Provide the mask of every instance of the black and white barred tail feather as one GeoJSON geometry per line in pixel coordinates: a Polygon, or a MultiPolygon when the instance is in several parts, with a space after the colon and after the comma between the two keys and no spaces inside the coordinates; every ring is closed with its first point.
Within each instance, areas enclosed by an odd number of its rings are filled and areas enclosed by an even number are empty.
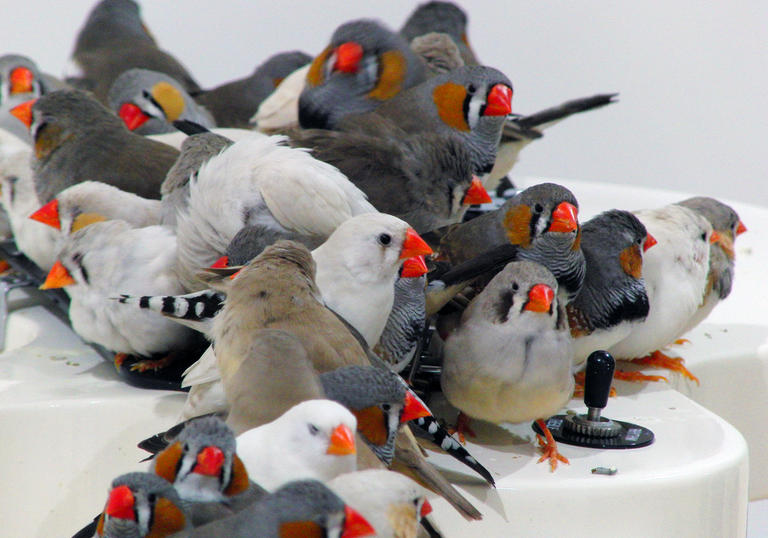
{"type": "Polygon", "coordinates": [[[414,420],[410,422],[419,430],[416,434],[427,439],[438,446],[448,454],[465,465],[469,467],[479,474],[491,485],[495,487],[495,481],[489,471],[482,465],[454,438],[447,431],[437,420],[434,416],[426,416],[414,420]]]}
{"type": "Polygon", "coordinates": [[[213,319],[222,307],[225,297],[222,293],[212,290],[205,290],[198,292],[177,296],[132,296],[123,294],[115,298],[118,302],[128,305],[136,305],[140,308],[156,312],[181,324],[208,335],[210,331],[213,319]]]}

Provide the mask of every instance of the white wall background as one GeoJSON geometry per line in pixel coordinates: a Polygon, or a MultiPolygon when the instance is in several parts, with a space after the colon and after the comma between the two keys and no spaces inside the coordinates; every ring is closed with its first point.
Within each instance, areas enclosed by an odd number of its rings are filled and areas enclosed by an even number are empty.
{"type": "MultiPolygon", "coordinates": [[[[573,118],[551,129],[545,138],[526,148],[515,174],[600,180],[671,188],[768,205],[768,2],[757,0],[741,2],[717,2],[652,0],[612,2],[601,0],[566,0],[543,2],[463,1],[470,16],[469,38],[481,60],[504,71],[515,84],[514,111],[525,114],[568,99],[598,92],[620,91],[620,103],[599,111],[573,118]]],[[[416,3],[404,0],[369,2],[334,0],[295,2],[228,0],[142,0],[143,18],[162,47],[176,55],[205,87],[245,75],[271,53],[298,48],[313,55],[321,50],[337,24],[356,17],[377,17],[397,29],[416,3]]],[[[44,70],[61,75],[77,32],[94,0],[24,0],[0,0],[0,52],[19,52],[34,58],[44,70]]]]}

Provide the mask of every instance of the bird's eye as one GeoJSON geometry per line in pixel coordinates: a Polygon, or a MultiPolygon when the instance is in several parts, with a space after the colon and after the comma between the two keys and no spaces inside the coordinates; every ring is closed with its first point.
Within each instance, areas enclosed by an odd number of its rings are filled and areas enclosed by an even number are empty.
{"type": "Polygon", "coordinates": [[[391,405],[386,403],[381,406],[383,411],[386,412],[387,412],[391,409],[391,405]]]}
{"type": "Polygon", "coordinates": [[[309,424],[308,427],[309,431],[311,435],[317,435],[319,431],[319,429],[315,426],[313,424],[309,424]]]}
{"type": "Polygon", "coordinates": [[[471,83],[470,83],[467,88],[467,92],[471,95],[475,93],[477,89],[475,85],[471,83]]]}
{"type": "Polygon", "coordinates": [[[519,286],[515,281],[512,285],[512,289],[513,291],[517,291],[519,290],[519,286]]]}
{"type": "Polygon", "coordinates": [[[390,244],[392,239],[390,235],[386,233],[383,233],[378,236],[378,242],[382,245],[386,246],[390,244]]]}
{"type": "Polygon", "coordinates": [[[702,241],[705,241],[705,243],[707,239],[706,236],[707,235],[705,231],[704,233],[702,233],[700,237],[702,241]]]}
{"type": "Polygon", "coordinates": [[[541,213],[543,211],[543,207],[541,204],[537,203],[536,203],[534,207],[534,211],[537,213],[541,213]]]}

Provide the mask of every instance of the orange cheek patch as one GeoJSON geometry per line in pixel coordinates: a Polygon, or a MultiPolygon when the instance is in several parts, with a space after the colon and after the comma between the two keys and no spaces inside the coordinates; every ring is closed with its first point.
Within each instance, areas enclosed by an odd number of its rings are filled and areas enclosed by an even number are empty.
{"type": "Polygon", "coordinates": [[[228,496],[234,496],[247,490],[249,486],[249,479],[246,468],[237,455],[234,455],[233,459],[232,472],[230,483],[223,493],[228,496]]]}
{"type": "Polygon", "coordinates": [[[330,45],[321,52],[313,61],[307,74],[306,79],[307,83],[311,86],[317,86],[323,83],[324,81],[323,67],[332,49],[330,45]]]}
{"type": "Polygon", "coordinates": [[[638,245],[632,245],[622,250],[619,257],[621,266],[625,273],[634,278],[639,279],[642,274],[642,258],[639,247],[638,245]]]}
{"type": "Polygon", "coordinates": [[[165,479],[172,484],[175,480],[178,463],[182,455],[183,451],[179,441],[168,447],[157,455],[155,459],[155,474],[165,479]]]}
{"type": "Polygon", "coordinates": [[[384,445],[387,440],[387,436],[386,417],[381,409],[375,405],[358,411],[352,411],[357,419],[357,431],[369,442],[379,446],[384,445]]]}
{"type": "Polygon", "coordinates": [[[527,205],[513,206],[506,214],[504,218],[504,225],[507,236],[511,244],[519,245],[523,247],[529,247],[531,239],[530,234],[531,210],[527,205]]]}
{"type": "Polygon", "coordinates": [[[103,512],[98,520],[97,527],[97,532],[98,536],[103,536],[104,534],[104,521],[105,517],[103,512]]]}
{"type": "Polygon", "coordinates": [[[159,498],[155,504],[153,515],[153,524],[146,538],[159,538],[167,536],[184,529],[186,525],[186,519],[182,511],[168,499],[164,498],[159,498]]]}
{"type": "Polygon", "coordinates": [[[466,95],[466,89],[461,85],[449,82],[436,87],[433,92],[433,99],[440,117],[443,122],[455,129],[466,132],[470,132],[470,128],[466,121],[464,114],[463,105],[466,95]]]}
{"type": "Polygon", "coordinates": [[[406,71],[406,61],[402,54],[398,51],[386,51],[380,55],[380,73],[378,82],[374,88],[368,93],[368,97],[383,101],[391,99],[401,91],[406,71]]]}
{"type": "Polygon", "coordinates": [[[291,522],[280,524],[279,533],[280,538],[322,538],[324,535],[324,531],[317,523],[309,521],[303,521],[299,522],[291,522]]]}

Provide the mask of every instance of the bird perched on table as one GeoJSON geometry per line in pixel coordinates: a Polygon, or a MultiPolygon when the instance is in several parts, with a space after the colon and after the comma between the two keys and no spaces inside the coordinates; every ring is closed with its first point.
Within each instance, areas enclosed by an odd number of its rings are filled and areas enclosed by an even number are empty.
{"type": "Polygon", "coordinates": [[[245,226],[258,226],[268,231],[280,231],[295,233],[322,241],[330,235],[338,225],[350,217],[362,213],[375,212],[375,208],[367,201],[365,195],[335,168],[314,158],[306,151],[283,146],[284,137],[266,137],[256,133],[252,138],[240,140],[203,165],[196,176],[190,180],[188,209],[177,216],[177,231],[179,239],[179,270],[184,283],[191,289],[201,289],[196,274],[200,267],[208,267],[223,255],[230,241],[245,226]],[[272,180],[277,176],[282,177],[281,181],[272,180]]]}
{"type": "Polygon", "coordinates": [[[277,538],[285,536],[337,536],[345,538],[354,538],[373,535],[376,531],[357,511],[347,505],[334,493],[319,481],[312,480],[290,482],[265,498],[230,517],[214,521],[183,534],[180,536],[199,537],[224,536],[231,538],[249,538],[255,536],[267,538],[277,538]]]}
{"type": "Polygon", "coordinates": [[[464,63],[468,65],[475,65],[479,63],[468,41],[467,32],[468,19],[466,13],[458,6],[450,2],[436,1],[431,1],[419,5],[410,15],[400,30],[400,34],[409,42],[421,36],[435,32],[446,34],[451,38],[458,48],[464,63]]]}
{"type": "Polygon", "coordinates": [[[582,225],[581,247],[586,263],[585,280],[576,298],[565,306],[574,346],[574,366],[581,368],[592,351],[608,348],[626,337],[636,327],[645,320],[649,310],[648,298],[643,279],[643,254],[657,242],[646,230],[642,223],[630,211],[610,210],[596,216],[582,225]]]}
{"type": "MultiPolygon", "coordinates": [[[[462,315],[460,325],[445,341],[441,385],[446,398],[466,416],[498,423],[506,422],[517,423],[535,419],[545,433],[547,440],[541,460],[549,459],[552,471],[556,468],[558,460],[568,463],[557,451],[556,445],[543,420],[561,409],[572,397],[574,382],[571,373],[573,351],[563,304],[557,298],[557,281],[547,269],[539,264],[524,261],[509,263],[473,300],[462,315]]],[[[458,422],[458,430],[467,429],[467,419],[458,422]]]]}
{"type": "Polygon", "coordinates": [[[425,78],[424,67],[421,61],[413,52],[403,38],[376,21],[368,19],[360,19],[345,23],[336,29],[329,44],[313,61],[306,77],[306,85],[299,99],[299,123],[304,128],[336,129],[340,119],[347,115],[369,112],[401,92],[423,82],[425,78]]]}
{"type": "Polygon", "coordinates": [[[73,184],[93,178],[146,198],[160,198],[160,184],[178,156],[178,151],[164,144],[150,140],[127,130],[121,120],[84,92],[73,90],[62,90],[43,96],[35,102],[17,106],[14,110],[29,127],[34,141],[35,159],[32,164],[35,177],[35,186],[41,203],[48,203],[58,192],[73,184]]]}
{"type": "Polygon", "coordinates": [[[193,99],[175,79],[162,73],[145,69],[134,68],[124,72],[115,80],[110,89],[107,98],[108,107],[122,119],[128,129],[140,135],[167,133],[177,131],[172,123],[177,120],[188,120],[208,128],[217,126],[211,113],[193,99]]]}
{"type": "Polygon", "coordinates": [[[119,476],[112,481],[110,492],[102,514],[98,519],[95,537],[114,538],[126,536],[145,537],[165,537],[191,528],[191,522],[183,502],[174,488],[168,481],[154,474],[139,472],[134,472],[119,476]]]}
{"type": "MultiPolygon", "coordinates": [[[[649,311],[645,321],[634,329],[627,337],[606,350],[617,359],[639,359],[640,364],[661,366],[677,370],[690,379],[696,379],[683,365],[681,359],[671,359],[659,351],[679,337],[704,300],[705,296],[709,266],[710,243],[718,239],[707,220],[692,210],[679,205],[670,205],[657,209],[633,212],[658,243],[644,255],[642,273],[648,295],[649,311]]],[[[623,379],[645,380],[650,378],[639,373],[629,372],[624,374],[623,379]]],[[[658,380],[659,376],[653,376],[651,380],[658,380]]]]}
{"type": "Polygon", "coordinates": [[[237,438],[237,450],[250,476],[261,486],[272,492],[290,481],[307,479],[330,480],[337,475],[356,470],[356,456],[355,433],[358,424],[354,416],[341,404],[327,400],[309,400],[300,403],[288,410],[276,420],[241,433],[237,438]]]}
{"type": "Polygon", "coordinates": [[[328,487],[341,497],[345,502],[360,512],[374,527],[378,538],[417,537],[420,520],[431,512],[431,506],[426,497],[427,491],[417,483],[401,474],[390,471],[372,469],[343,474],[328,482],[328,487]]]}
{"type": "Polygon", "coordinates": [[[245,78],[229,82],[208,90],[204,90],[194,96],[196,101],[207,108],[213,115],[217,125],[224,127],[233,127],[248,128],[252,116],[256,113],[259,106],[281,83],[288,76],[299,68],[310,64],[312,57],[300,51],[291,51],[273,55],[257,67],[252,74],[245,78]]]}
{"type": "Polygon", "coordinates": [[[133,311],[107,299],[116,292],[123,291],[135,294],[150,292],[184,293],[174,270],[176,239],[170,230],[161,226],[134,228],[124,221],[111,220],[92,224],[64,238],[58,261],[53,266],[41,289],[64,287],[71,299],[69,315],[73,330],[86,340],[97,343],[114,352],[148,357],[163,353],[166,357],[156,361],[147,359],[136,364],[133,368],[138,370],[155,369],[169,363],[175,356],[169,352],[185,349],[190,343],[191,330],[151,312],[133,311]]]}
{"type": "Polygon", "coordinates": [[[734,244],[736,237],[747,230],[736,212],[729,206],[712,198],[706,197],[693,197],[678,203],[678,205],[689,208],[709,221],[717,235],[715,241],[711,243],[709,269],[704,301],[691,319],[682,333],[688,332],[706,318],[718,303],[729,295],[733,284],[735,255],[734,244]]]}
{"type": "Polygon", "coordinates": [[[92,91],[98,100],[106,104],[109,89],[120,74],[132,68],[142,68],[165,73],[181,83],[185,90],[190,93],[199,91],[200,87],[184,67],[172,56],[159,48],[141,18],[139,5],[132,0],[102,0],[92,10],[78,34],[71,59],[73,71],[65,81],[79,88],[92,91]]]}

